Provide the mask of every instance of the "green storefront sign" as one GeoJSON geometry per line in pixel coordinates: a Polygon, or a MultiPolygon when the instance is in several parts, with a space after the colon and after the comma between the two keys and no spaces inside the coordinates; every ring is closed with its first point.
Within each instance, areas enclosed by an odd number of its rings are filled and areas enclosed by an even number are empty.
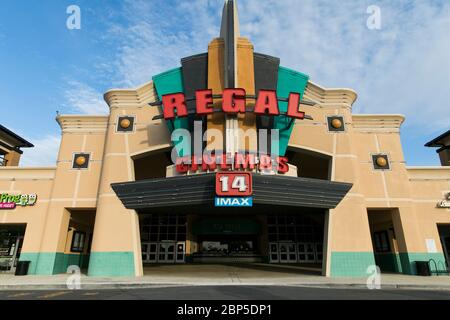
{"type": "Polygon", "coordinates": [[[17,206],[21,206],[23,207],[28,206],[32,206],[36,203],[37,199],[37,195],[35,194],[15,194],[1,193],[0,196],[0,209],[13,209],[17,206]]]}

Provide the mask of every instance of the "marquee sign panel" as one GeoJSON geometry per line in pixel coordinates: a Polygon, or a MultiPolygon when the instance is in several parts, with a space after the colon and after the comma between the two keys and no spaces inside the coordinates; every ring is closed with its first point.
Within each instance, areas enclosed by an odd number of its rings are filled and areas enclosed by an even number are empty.
{"type": "Polygon", "coordinates": [[[251,196],[253,192],[252,189],[252,174],[247,172],[222,172],[216,174],[216,195],[224,197],[226,196],[233,197],[238,197],[251,196]]]}

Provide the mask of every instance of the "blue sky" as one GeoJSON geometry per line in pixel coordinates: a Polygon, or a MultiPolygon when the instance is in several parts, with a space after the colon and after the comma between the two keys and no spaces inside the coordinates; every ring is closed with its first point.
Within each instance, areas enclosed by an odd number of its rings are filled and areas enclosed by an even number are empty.
{"type": "MultiPolygon", "coordinates": [[[[57,110],[61,113],[107,113],[107,107],[101,95],[110,88],[134,87],[149,81],[153,75],[179,65],[179,58],[206,51],[208,42],[219,33],[220,17],[223,0],[193,0],[187,1],[165,0],[87,0],[83,1],[45,0],[38,1],[20,0],[3,0],[0,9],[0,67],[1,123],[37,145],[33,150],[26,150],[21,164],[28,166],[54,165],[60,136],[59,126],[54,120],[57,110]],[[66,10],[69,5],[78,5],[81,10],[81,30],[67,30],[66,23],[68,16],[66,10]]],[[[415,1],[315,0],[240,0],[239,7],[242,35],[249,37],[254,44],[256,51],[281,57],[282,65],[309,74],[312,81],[326,87],[345,87],[357,90],[359,97],[353,113],[382,113],[403,114],[408,118],[402,128],[402,138],[407,165],[440,165],[435,150],[423,147],[424,143],[450,128],[450,1],[415,1]],[[365,24],[369,15],[366,11],[369,5],[378,5],[381,10],[381,30],[369,30],[365,24]]]]}

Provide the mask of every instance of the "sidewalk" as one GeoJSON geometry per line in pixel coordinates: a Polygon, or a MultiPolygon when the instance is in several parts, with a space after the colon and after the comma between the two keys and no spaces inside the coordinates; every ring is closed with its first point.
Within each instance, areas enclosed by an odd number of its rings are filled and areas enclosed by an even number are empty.
{"type": "MultiPolygon", "coordinates": [[[[298,286],[324,288],[367,288],[366,284],[367,278],[329,278],[318,275],[318,273],[306,268],[286,266],[278,267],[261,265],[236,266],[216,265],[209,265],[157,266],[145,268],[143,277],[88,277],[84,275],[80,275],[81,289],[86,290],[147,288],[175,286],[255,286],[298,286]]],[[[67,289],[67,281],[71,275],[64,274],[49,276],[16,276],[8,274],[0,274],[0,290],[62,290],[67,289]]],[[[382,274],[381,281],[381,289],[450,290],[450,276],[439,276],[425,277],[394,274],[382,274]]]]}

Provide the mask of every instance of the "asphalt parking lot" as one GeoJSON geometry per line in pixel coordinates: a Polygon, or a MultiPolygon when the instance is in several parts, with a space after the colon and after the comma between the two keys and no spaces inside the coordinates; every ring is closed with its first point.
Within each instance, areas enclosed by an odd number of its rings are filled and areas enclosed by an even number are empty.
{"type": "Polygon", "coordinates": [[[43,291],[0,291],[0,300],[187,300],[285,300],[450,300],[450,291],[416,290],[407,290],[401,289],[389,290],[317,288],[295,286],[290,287],[284,286],[171,286],[140,289],[96,290],[65,290],[43,291]]]}

